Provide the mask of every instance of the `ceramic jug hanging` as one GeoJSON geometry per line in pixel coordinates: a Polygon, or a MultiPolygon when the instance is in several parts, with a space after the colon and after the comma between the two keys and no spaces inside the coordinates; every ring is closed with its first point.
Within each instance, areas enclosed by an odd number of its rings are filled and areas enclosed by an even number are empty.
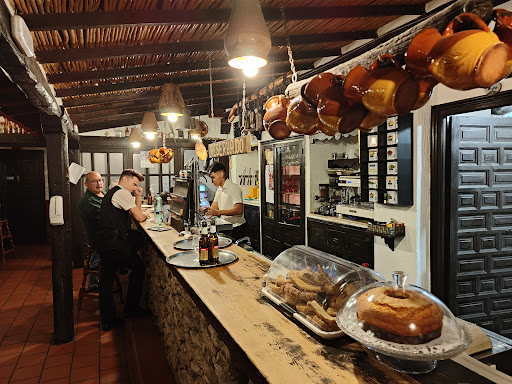
{"type": "Polygon", "coordinates": [[[268,99],[265,104],[266,112],[263,118],[263,123],[264,127],[273,138],[279,140],[289,137],[291,132],[286,123],[287,108],[289,104],[288,98],[284,95],[277,95],[268,99]]]}
{"type": "Polygon", "coordinates": [[[419,91],[419,87],[418,83],[409,72],[403,69],[397,59],[393,55],[387,54],[378,58],[370,67],[363,81],[363,87],[364,93],[362,97],[362,102],[367,109],[379,115],[386,116],[391,116],[409,113],[415,105],[419,91]],[[391,66],[383,66],[391,62],[391,66]]]}
{"type": "Polygon", "coordinates": [[[341,76],[334,76],[331,80],[331,84],[320,96],[317,110],[320,121],[325,125],[329,127],[333,130],[337,130],[342,133],[348,133],[356,129],[363,120],[365,116],[365,107],[361,104],[357,104],[351,105],[344,95],[344,82],[345,78],[341,76]]]}
{"type": "Polygon", "coordinates": [[[309,103],[304,96],[304,93],[306,85],[301,86],[301,94],[293,99],[290,103],[287,110],[286,124],[291,131],[300,134],[309,134],[314,133],[318,130],[314,128],[318,122],[318,117],[316,108],[309,103]]]}
{"type": "Polygon", "coordinates": [[[464,13],[452,20],[445,29],[443,36],[434,46],[429,54],[433,59],[429,67],[432,76],[441,83],[451,88],[462,90],[467,90],[479,87],[489,87],[503,78],[503,74],[507,71],[507,61],[509,53],[508,46],[499,40],[498,36],[490,30],[483,20],[471,13],[464,13]],[[461,23],[472,23],[477,29],[455,32],[461,23]]]}

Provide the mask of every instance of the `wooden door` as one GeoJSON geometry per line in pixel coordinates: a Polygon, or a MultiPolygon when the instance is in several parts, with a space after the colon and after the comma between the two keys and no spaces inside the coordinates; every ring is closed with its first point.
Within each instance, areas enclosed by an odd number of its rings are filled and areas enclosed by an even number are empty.
{"type": "Polygon", "coordinates": [[[450,248],[449,277],[446,282],[449,294],[449,306],[455,315],[508,337],[512,337],[512,118],[491,118],[453,117],[451,121],[451,160],[450,216],[449,239],[450,248]]]}
{"type": "Polygon", "coordinates": [[[46,214],[44,174],[44,152],[40,150],[0,150],[0,180],[2,192],[0,195],[2,208],[1,213],[2,217],[7,218],[13,238],[15,244],[34,243],[41,243],[46,241],[46,214]]]}

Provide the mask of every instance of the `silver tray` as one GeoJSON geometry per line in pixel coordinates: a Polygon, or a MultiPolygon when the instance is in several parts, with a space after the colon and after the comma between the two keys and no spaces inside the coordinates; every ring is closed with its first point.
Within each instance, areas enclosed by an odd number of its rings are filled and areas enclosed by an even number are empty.
{"type": "Polygon", "coordinates": [[[188,250],[190,251],[181,252],[174,255],[166,258],[166,262],[177,267],[186,268],[212,268],[227,265],[232,263],[238,259],[237,254],[231,251],[227,250],[219,250],[219,263],[214,265],[205,265],[201,266],[199,263],[199,253],[194,250],[188,250]]]}
{"type": "MultiPolygon", "coordinates": [[[[178,241],[173,244],[174,248],[181,250],[193,250],[195,251],[199,245],[199,238],[197,238],[197,244],[194,244],[192,236],[191,238],[178,241]]],[[[229,238],[220,235],[218,236],[219,240],[219,247],[220,249],[225,248],[231,245],[233,241],[229,238]]]]}

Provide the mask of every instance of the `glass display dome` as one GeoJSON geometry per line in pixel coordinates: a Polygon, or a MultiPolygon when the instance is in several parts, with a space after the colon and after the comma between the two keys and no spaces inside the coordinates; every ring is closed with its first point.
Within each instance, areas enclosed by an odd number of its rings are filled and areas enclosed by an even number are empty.
{"type": "Polygon", "coordinates": [[[344,334],[336,324],[336,315],[343,307],[352,294],[365,285],[379,281],[384,281],[383,277],[374,271],[364,267],[306,246],[294,246],[282,252],[273,262],[266,276],[266,283],[262,293],[276,304],[283,308],[299,321],[316,334],[327,339],[339,337],[344,334]]]}
{"type": "Polygon", "coordinates": [[[362,287],[350,297],[343,309],[337,315],[337,324],[345,333],[377,353],[378,360],[395,370],[411,373],[426,373],[435,368],[437,360],[451,358],[463,352],[471,344],[471,336],[465,327],[440,300],[429,292],[418,287],[404,284],[407,276],[404,272],[393,272],[394,282],[378,282],[362,287]]]}

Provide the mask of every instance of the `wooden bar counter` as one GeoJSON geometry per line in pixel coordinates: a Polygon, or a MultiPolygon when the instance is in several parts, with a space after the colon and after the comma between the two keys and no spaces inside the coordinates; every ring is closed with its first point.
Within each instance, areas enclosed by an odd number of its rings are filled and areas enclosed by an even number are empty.
{"type": "Polygon", "coordinates": [[[438,366],[432,373],[412,376],[395,372],[380,364],[373,353],[347,336],[333,341],[319,341],[262,297],[261,292],[264,275],[270,266],[269,262],[232,244],[228,249],[238,254],[239,260],[227,266],[205,269],[182,269],[171,266],[165,262],[165,257],[180,252],[173,248],[173,243],[183,238],[173,229],[165,232],[147,231],[154,224],[146,222],[140,225],[148,237],[146,253],[146,295],[166,351],[168,360],[179,383],[291,383],[296,384],[313,383],[324,384],[347,383],[474,383],[483,384],[492,382],[451,360],[437,362],[438,366]]]}

